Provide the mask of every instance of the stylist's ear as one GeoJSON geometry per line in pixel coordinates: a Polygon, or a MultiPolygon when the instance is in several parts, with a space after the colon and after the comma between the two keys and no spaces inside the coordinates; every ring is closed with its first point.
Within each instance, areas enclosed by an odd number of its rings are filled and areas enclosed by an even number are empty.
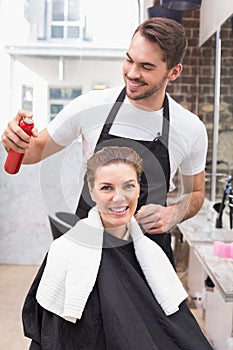
{"type": "Polygon", "coordinates": [[[183,67],[181,63],[178,64],[169,71],[168,75],[168,79],[171,81],[173,81],[177,79],[180,75],[183,69],[183,67]]]}

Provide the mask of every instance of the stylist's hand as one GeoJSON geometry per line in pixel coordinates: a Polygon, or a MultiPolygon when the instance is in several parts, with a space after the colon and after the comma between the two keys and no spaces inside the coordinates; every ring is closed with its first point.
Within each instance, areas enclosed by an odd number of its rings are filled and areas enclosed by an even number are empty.
{"type": "MultiPolygon", "coordinates": [[[[10,148],[17,152],[22,153],[26,153],[24,152],[28,149],[30,140],[30,136],[26,133],[19,127],[19,123],[22,118],[25,117],[32,118],[32,115],[33,116],[31,112],[26,110],[19,110],[15,118],[14,118],[8,123],[7,127],[4,131],[2,137],[2,143],[8,152],[10,148]]],[[[38,134],[37,129],[34,128],[32,131],[32,136],[37,138],[38,134]]]]}
{"type": "Polygon", "coordinates": [[[179,221],[176,214],[176,210],[175,205],[164,207],[160,205],[152,204],[147,204],[149,205],[142,206],[135,216],[139,224],[141,224],[145,231],[150,234],[160,234],[169,231],[175,227],[179,221]]]}

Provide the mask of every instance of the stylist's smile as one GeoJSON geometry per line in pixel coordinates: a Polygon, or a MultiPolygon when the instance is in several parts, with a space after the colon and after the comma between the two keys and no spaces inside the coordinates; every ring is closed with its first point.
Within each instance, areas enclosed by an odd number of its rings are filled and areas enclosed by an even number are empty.
{"type": "Polygon", "coordinates": [[[145,83],[141,82],[134,82],[130,80],[128,80],[128,87],[131,89],[136,89],[146,85],[145,83]]]}

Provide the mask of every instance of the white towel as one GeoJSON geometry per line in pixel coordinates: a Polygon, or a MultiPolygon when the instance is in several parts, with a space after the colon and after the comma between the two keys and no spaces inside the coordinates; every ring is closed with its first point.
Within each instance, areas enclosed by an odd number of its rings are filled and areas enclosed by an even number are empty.
{"type": "MultiPolygon", "coordinates": [[[[98,211],[96,207],[90,210],[90,211],[87,219],[80,220],[70,231],[54,241],[51,246],[48,253],[47,262],[38,288],[36,297],[39,304],[47,310],[71,322],[75,323],[77,319],[81,319],[82,314],[89,296],[94,286],[100,266],[102,252],[103,236],[104,231],[98,211]]],[[[140,265],[154,296],[167,316],[177,311],[181,302],[187,298],[187,294],[180,280],[166,255],[160,247],[154,242],[144,235],[135,218],[132,218],[129,225],[129,231],[132,238],[137,259],[140,265]]]]}

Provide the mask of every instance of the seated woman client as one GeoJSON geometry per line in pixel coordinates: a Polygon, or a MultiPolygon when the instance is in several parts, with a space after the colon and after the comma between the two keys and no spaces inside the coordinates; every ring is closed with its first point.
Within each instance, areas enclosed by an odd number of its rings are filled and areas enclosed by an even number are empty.
{"type": "Polygon", "coordinates": [[[208,350],[212,349],[186,304],[187,294],[166,255],[158,245],[143,233],[134,216],[140,189],[139,182],[142,169],[142,160],[132,148],[112,146],[98,151],[87,161],[87,178],[90,194],[96,205],[89,213],[88,218],[79,221],[72,229],[52,243],[26,298],[23,309],[23,322],[25,335],[32,339],[29,350],[208,350]]]}

